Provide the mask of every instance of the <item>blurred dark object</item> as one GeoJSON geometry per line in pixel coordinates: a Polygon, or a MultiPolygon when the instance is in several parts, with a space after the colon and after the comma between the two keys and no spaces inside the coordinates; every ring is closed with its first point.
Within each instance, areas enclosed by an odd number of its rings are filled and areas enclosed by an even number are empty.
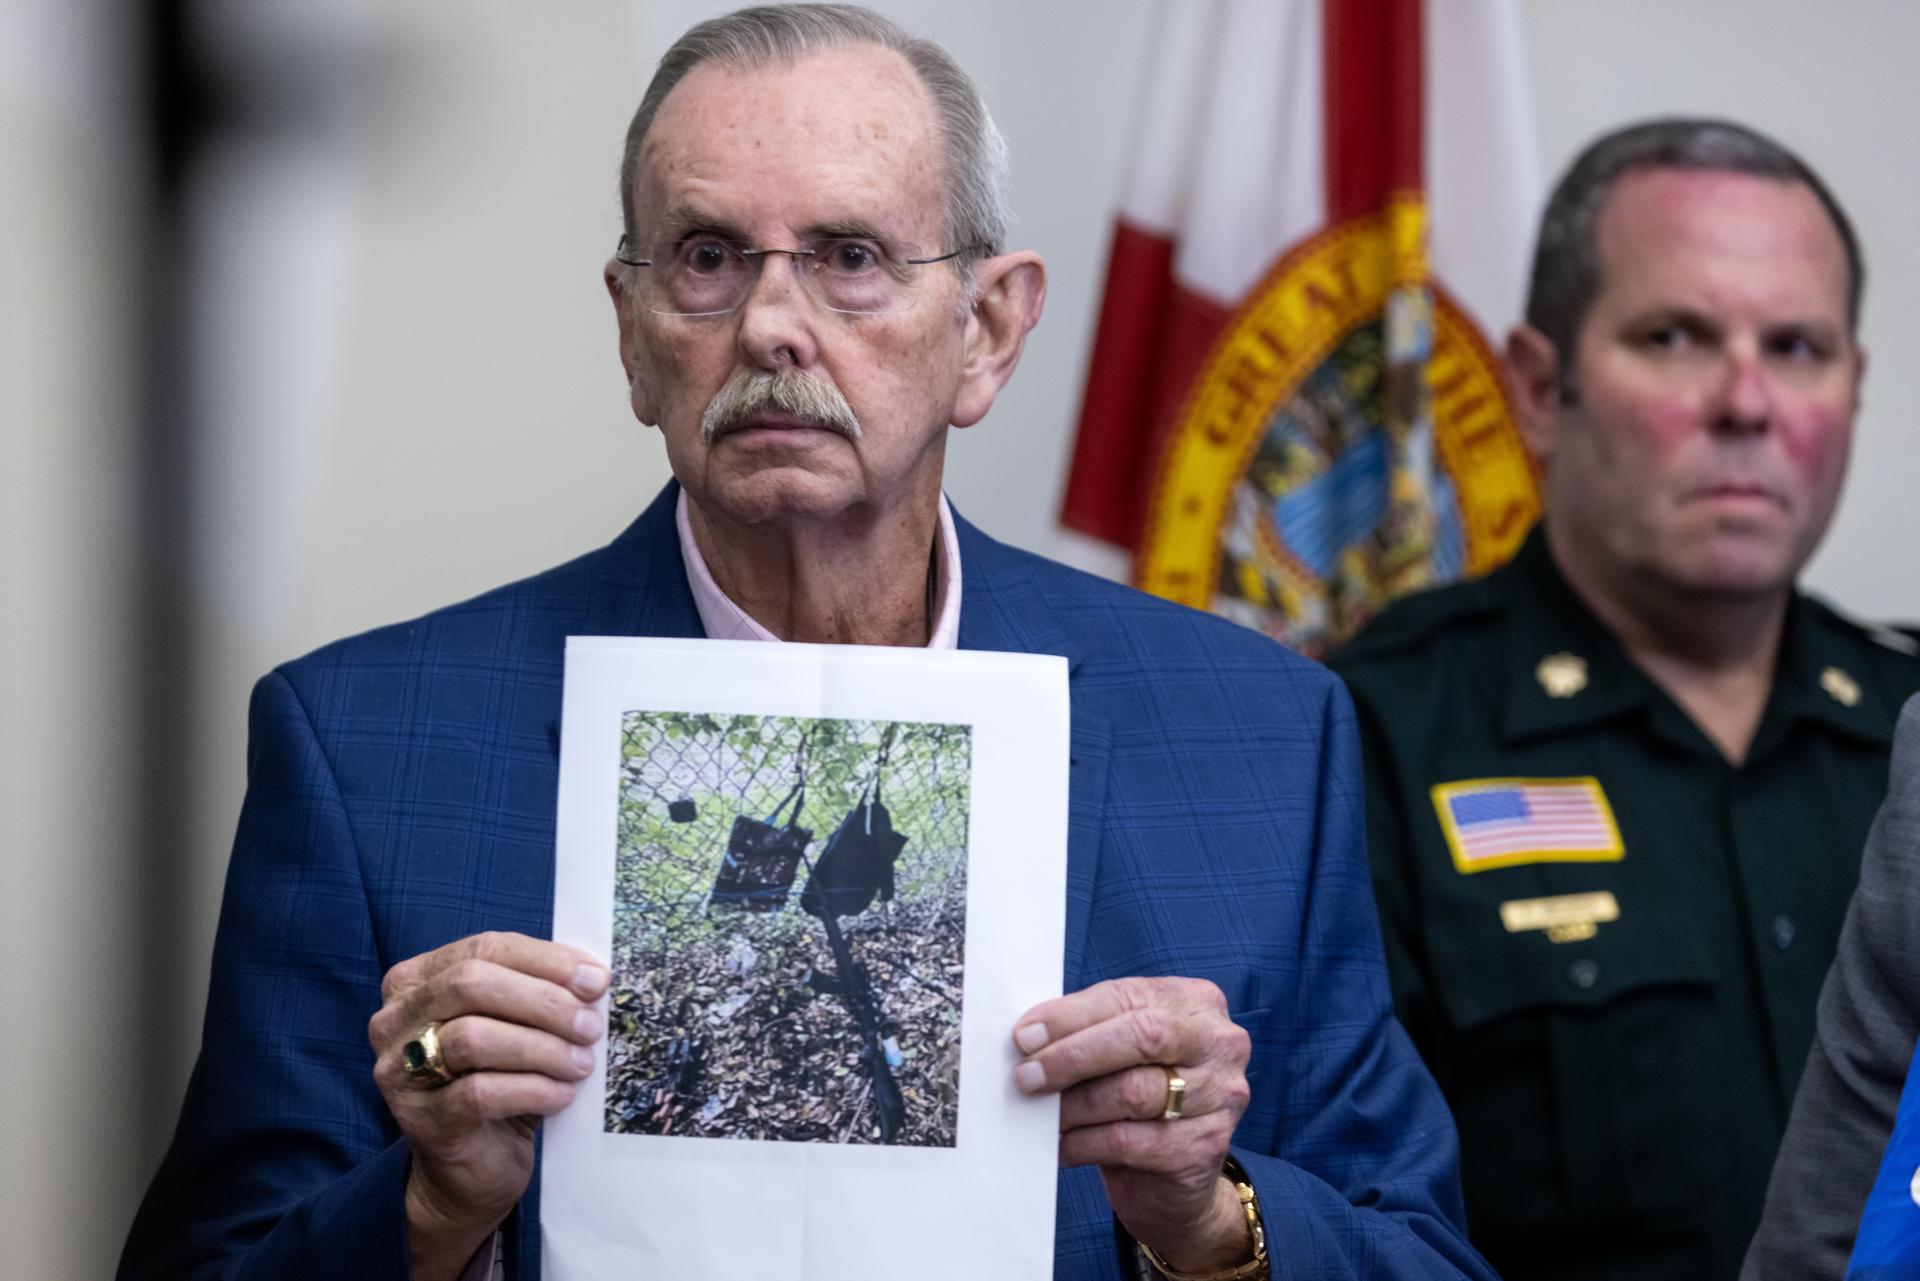
{"type": "Polygon", "coordinates": [[[806,979],[815,992],[839,996],[849,1007],[861,1038],[861,1062],[866,1066],[872,1083],[874,1115],[883,1144],[894,1144],[906,1121],[905,1100],[891,1069],[897,1057],[897,1046],[890,1046],[891,1033],[866,967],[853,957],[850,940],[840,931],[834,914],[820,916],[837,969],[832,973],[815,970],[806,979]]]}
{"type": "Polygon", "coordinates": [[[669,802],[668,813],[671,821],[677,823],[690,823],[696,820],[698,813],[696,804],[691,798],[683,798],[669,802]]]}
{"type": "Polygon", "coordinates": [[[704,1044],[691,1037],[675,1037],[669,1044],[666,1062],[660,1076],[645,1087],[641,1096],[650,1104],[649,1121],[659,1127],[659,1133],[667,1135],[685,1110],[699,1079],[705,1056],[704,1044]]]}
{"type": "Polygon", "coordinates": [[[865,911],[876,899],[891,901],[894,894],[894,866],[908,839],[895,831],[889,811],[882,801],[881,791],[896,727],[890,723],[882,735],[870,780],[863,790],[861,801],[836,829],[819,858],[811,864],[809,880],[800,900],[803,910],[822,919],[854,915],[865,911]]]}

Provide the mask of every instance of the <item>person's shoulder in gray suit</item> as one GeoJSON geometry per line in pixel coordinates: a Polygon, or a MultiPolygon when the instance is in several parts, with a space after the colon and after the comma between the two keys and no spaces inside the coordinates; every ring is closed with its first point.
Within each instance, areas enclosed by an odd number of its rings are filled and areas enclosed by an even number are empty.
{"type": "Polygon", "coordinates": [[[1817,1033],[1770,1182],[1762,1221],[1743,1264],[1742,1281],[1837,1279],[1845,1274],[1862,1208],[1888,1139],[1920,1027],[1920,820],[1920,694],[1903,707],[1893,750],[1889,793],[1869,833],[1859,882],[1819,1004],[1817,1033]]]}

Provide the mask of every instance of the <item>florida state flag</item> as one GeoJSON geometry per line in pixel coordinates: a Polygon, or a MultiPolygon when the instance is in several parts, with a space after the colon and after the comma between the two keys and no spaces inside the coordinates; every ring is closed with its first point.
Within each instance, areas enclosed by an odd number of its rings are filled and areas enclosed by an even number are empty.
{"type": "Polygon", "coordinates": [[[1241,621],[1315,655],[1345,639],[1395,594],[1492,569],[1513,551],[1538,510],[1534,470],[1516,431],[1491,343],[1518,317],[1541,187],[1516,0],[1210,0],[1164,4],[1137,145],[1116,232],[1062,518],[1068,526],[1134,550],[1134,581],[1146,590],[1241,621]]]}

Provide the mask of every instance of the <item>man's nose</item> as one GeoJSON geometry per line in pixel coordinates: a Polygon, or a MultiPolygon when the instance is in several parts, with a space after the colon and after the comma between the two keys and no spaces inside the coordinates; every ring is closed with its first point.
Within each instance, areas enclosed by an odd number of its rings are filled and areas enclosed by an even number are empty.
{"type": "Polygon", "coordinates": [[[1767,430],[1771,423],[1774,407],[1774,389],[1772,377],[1758,351],[1729,351],[1712,418],[1716,429],[1732,433],[1749,434],[1767,430]]]}
{"type": "Polygon", "coordinates": [[[763,369],[803,368],[813,363],[816,347],[812,330],[818,313],[799,275],[804,269],[804,258],[785,250],[768,250],[759,255],[759,269],[739,307],[738,343],[742,351],[755,366],[763,369]]]}

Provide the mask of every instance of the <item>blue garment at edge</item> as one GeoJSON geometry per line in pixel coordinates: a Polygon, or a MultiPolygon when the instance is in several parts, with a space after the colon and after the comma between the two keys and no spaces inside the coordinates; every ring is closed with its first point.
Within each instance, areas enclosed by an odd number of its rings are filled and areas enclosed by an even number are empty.
{"type": "Polygon", "coordinates": [[[1920,1084],[1920,1052],[1915,1053],[1901,1097],[1893,1132],[1883,1155],[1878,1174],[1865,1205],[1847,1275],[1849,1281],[1920,1281],[1920,1084]]]}

